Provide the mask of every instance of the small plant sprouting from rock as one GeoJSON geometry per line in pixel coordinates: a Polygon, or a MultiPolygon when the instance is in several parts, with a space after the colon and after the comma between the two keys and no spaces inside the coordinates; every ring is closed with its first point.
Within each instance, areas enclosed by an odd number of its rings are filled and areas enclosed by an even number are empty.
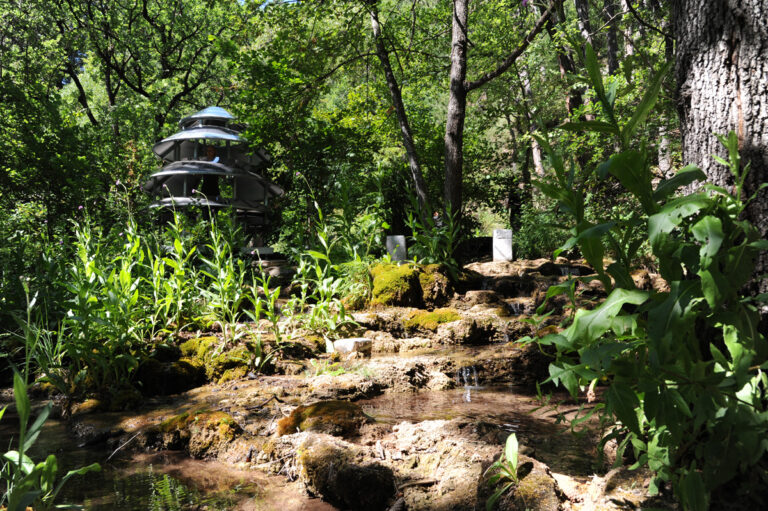
{"type": "Polygon", "coordinates": [[[496,489],[486,503],[486,511],[491,511],[500,497],[512,487],[519,483],[518,470],[518,442],[515,433],[511,433],[507,439],[504,452],[501,458],[492,464],[484,474],[494,472],[488,480],[487,484],[491,487],[495,487],[504,480],[504,484],[496,489]]]}

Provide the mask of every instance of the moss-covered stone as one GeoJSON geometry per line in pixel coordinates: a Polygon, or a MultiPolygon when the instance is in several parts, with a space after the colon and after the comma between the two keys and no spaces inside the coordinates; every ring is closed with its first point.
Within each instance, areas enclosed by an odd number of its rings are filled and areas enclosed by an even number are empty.
{"type": "Polygon", "coordinates": [[[218,380],[218,383],[224,383],[230,381],[237,380],[245,377],[248,372],[248,368],[244,366],[239,366],[237,367],[231,368],[224,371],[222,375],[218,380]]]}
{"type": "Polygon", "coordinates": [[[391,264],[381,264],[372,268],[371,272],[373,279],[372,305],[397,306],[419,306],[422,301],[422,292],[419,280],[419,271],[415,266],[408,264],[401,265],[391,264]]]}
{"type": "Polygon", "coordinates": [[[362,425],[371,420],[358,405],[347,401],[335,400],[317,402],[306,406],[298,406],[289,416],[279,420],[277,431],[278,436],[295,433],[299,431],[311,431],[325,433],[333,435],[348,435],[356,433],[362,425]]]}
{"type": "Polygon", "coordinates": [[[218,341],[218,339],[214,336],[204,336],[206,337],[201,337],[190,339],[180,345],[181,352],[183,357],[195,358],[204,363],[207,353],[211,351],[218,341]]]}
{"type": "Polygon", "coordinates": [[[126,383],[109,391],[109,411],[120,411],[130,409],[142,403],[142,395],[136,388],[126,383]]]}
{"type": "Polygon", "coordinates": [[[104,404],[100,399],[90,398],[81,403],[77,403],[72,405],[71,412],[72,416],[84,415],[103,410],[105,408],[104,404]]]}
{"type": "Polygon", "coordinates": [[[422,300],[427,307],[434,307],[446,304],[450,299],[453,293],[453,286],[451,282],[447,268],[443,265],[437,264],[422,266],[419,276],[420,285],[422,290],[422,300]]]}
{"type": "Polygon", "coordinates": [[[247,374],[254,357],[253,344],[246,342],[230,348],[222,347],[220,339],[212,336],[191,339],[181,344],[180,348],[183,356],[188,358],[181,360],[193,361],[203,367],[206,379],[220,383],[243,377],[247,374]]]}
{"type": "Polygon", "coordinates": [[[428,330],[433,332],[437,330],[438,325],[459,320],[461,317],[455,309],[449,308],[443,308],[432,311],[415,311],[411,313],[404,323],[405,328],[410,331],[417,330],[428,330]]]}
{"type": "Polygon", "coordinates": [[[142,393],[148,396],[177,394],[203,384],[205,380],[203,364],[194,358],[183,358],[174,362],[163,363],[151,358],[143,361],[137,371],[137,381],[142,393]]]}
{"type": "Polygon", "coordinates": [[[186,412],[168,419],[157,426],[155,430],[159,437],[159,441],[154,444],[160,448],[180,449],[186,448],[193,457],[200,457],[215,454],[236,438],[243,431],[230,415],[221,411],[202,410],[186,412]]]}

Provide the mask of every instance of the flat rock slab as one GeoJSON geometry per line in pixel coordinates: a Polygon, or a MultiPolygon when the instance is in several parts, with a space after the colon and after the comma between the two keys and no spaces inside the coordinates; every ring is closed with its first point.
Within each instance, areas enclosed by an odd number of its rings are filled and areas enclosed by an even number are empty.
{"type": "Polygon", "coordinates": [[[335,351],[341,353],[348,353],[357,352],[369,355],[372,353],[373,341],[370,339],[362,337],[357,338],[350,338],[340,339],[328,344],[329,352],[335,351]]]}

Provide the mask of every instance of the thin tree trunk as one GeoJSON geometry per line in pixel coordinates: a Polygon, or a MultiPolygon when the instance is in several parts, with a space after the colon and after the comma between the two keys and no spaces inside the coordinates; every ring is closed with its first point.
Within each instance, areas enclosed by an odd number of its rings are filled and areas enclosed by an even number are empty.
{"type": "Polygon", "coordinates": [[[609,74],[614,74],[619,69],[618,56],[617,27],[616,10],[615,0],[604,0],[604,17],[607,23],[606,38],[608,68],[609,74]]]}
{"type": "MultiPolygon", "coordinates": [[[[672,4],[673,28],[677,43],[676,73],[678,86],[677,97],[683,140],[683,161],[699,165],[711,181],[718,185],[730,187],[733,181],[727,169],[714,161],[711,155],[716,154],[725,157],[725,151],[714,135],[736,131],[743,165],[750,164],[750,173],[747,179],[744,198],[750,197],[762,182],[768,181],[768,91],[768,62],[765,57],[768,40],[765,18],[768,4],[765,0],[736,0],[725,2],[706,0],[677,0],[672,4]]],[[[768,189],[763,189],[747,209],[746,216],[759,230],[764,239],[768,234],[768,189]]],[[[768,273],[768,252],[762,252],[758,259],[754,277],[768,273]]],[[[768,281],[754,280],[750,292],[768,292],[768,281]]]]}
{"type": "Polygon", "coordinates": [[[578,21],[578,26],[583,39],[589,44],[593,46],[593,39],[591,33],[591,29],[589,15],[589,5],[587,0],[574,0],[578,21]]]}
{"type": "MultiPolygon", "coordinates": [[[[565,47],[558,36],[555,26],[563,21],[559,12],[554,12],[547,22],[545,28],[551,40],[554,44],[557,52],[557,57],[561,78],[566,82],[568,75],[575,75],[575,66],[573,57],[570,50],[565,47]]],[[[572,86],[566,95],[566,108],[569,115],[572,115],[575,110],[583,104],[582,90],[577,86],[572,86]]],[[[544,6],[539,9],[544,13],[544,6]]]]}
{"type": "MultiPolygon", "coordinates": [[[[519,70],[519,75],[521,79],[521,92],[526,106],[525,108],[527,124],[527,131],[531,134],[535,133],[537,129],[536,122],[532,112],[528,105],[533,102],[533,94],[529,75],[527,69],[524,67],[519,70]]],[[[539,144],[535,138],[531,138],[531,151],[534,170],[535,174],[540,178],[544,176],[544,170],[542,160],[542,152],[539,144]]]]}
{"type": "MultiPolygon", "coordinates": [[[[625,14],[625,20],[623,32],[624,40],[624,52],[625,56],[634,55],[634,44],[633,33],[631,28],[631,24],[626,22],[632,15],[625,14]]],[[[628,2],[632,0],[621,0],[622,9],[626,14],[629,11],[628,2]]]]}
{"type": "Polygon", "coordinates": [[[383,68],[387,85],[389,89],[395,110],[408,160],[412,180],[422,215],[427,215],[428,197],[412,133],[402,99],[401,90],[392,70],[388,53],[384,45],[375,1],[369,4],[372,29],[376,47],[376,53],[383,68]]]}
{"type": "Polygon", "coordinates": [[[468,0],[454,0],[452,23],[452,41],[450,79],[450,93],[448,105],[444,140],[445,148],[445,172],[444,193],[445,207],[450,214],[455,214],[460,210],[462,202],[463,154],[463,133],[466,110],[466,104],[467,90],[465,86],[467,58],[467,40],[468,0]]]}

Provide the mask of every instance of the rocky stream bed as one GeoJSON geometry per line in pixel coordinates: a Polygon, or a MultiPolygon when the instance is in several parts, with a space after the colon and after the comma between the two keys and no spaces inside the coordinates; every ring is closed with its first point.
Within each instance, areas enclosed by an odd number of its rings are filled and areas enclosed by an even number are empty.
{"type": "MultiPolygon", "coordinates": [[[[454,287],[440,271],[400,271],[396,279],[382,270],[375,277],[373,306],[352,315],[358,326],[349,331],[360,351],[327,353],[324,340],[302,335],[291,340],[267,375],[254,373],[247,342],[225,348],[216,332],[190,332],[174,346],[160,351],[137,371],[145,394],[118,406],[103,399],[70,404],[59,402],[60,419],[49,421],[36,449],[41,453],[56,453],[63,465],[74,466],[98,460],[105,469],[72,484],[62,498],[93,509],[394,510],[482,510],[493,490],[486,484],[485,470],[501,455],[507,435],[515,431],[521,445],[521,483],[498,502],[497,510],[603,510],[653,508],[674,509],[671,504],[647,498],[648,473],[610,468],[613,459],[610,447],[598,454],[599,424],[593,420],[579,436],[569,432],[569,420],[593,406],[545,386],[538,395],[535,384],[547,378],[549,358],[536,344],[518,343],[519,338],[555,331],[569,305],[561,296],[546,306],[554,312],[539,324],[529,320],[551,285],[591,271],[579,262],[537,260],[508,263],[477,263],[467,266],[461,285],[454,287]]],[[[582,303],[602,299],[602,290],[593,283],[577,285],[582,303]]],[[[663,286],[645,271],[637,275],[639,286],[663,286]]],[[[13,435],[13,418],[0,422],[1,441],[13,435]]],[[[10,402],[8,390],[0,398],[10,402]]]]}

